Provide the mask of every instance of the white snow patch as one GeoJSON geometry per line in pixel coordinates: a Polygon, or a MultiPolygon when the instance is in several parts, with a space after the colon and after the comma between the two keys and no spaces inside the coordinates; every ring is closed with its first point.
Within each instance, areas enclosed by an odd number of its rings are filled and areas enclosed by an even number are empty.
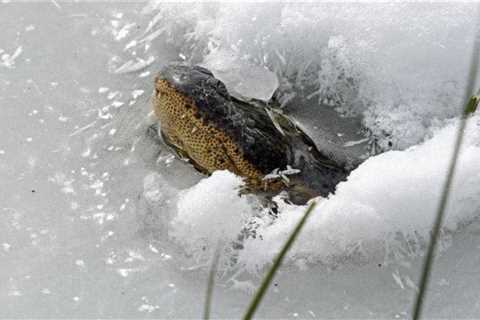
{"type": "Polygon", "coordinates": [[[0,66],[3,66],[7,68],[14,68],[16,60],[20,55],[23,51],[23,48],[24,47],[20,46],[11,54],[3,53],[0,57],[0,66]]]}
{"type": "Polygon", "coordinates": [[[242,179],[227,171],[218,171],[213,173],[211,177],[202,180],[196,185],[180,194],[177,206],[177,214],[174,218],[171,224],[172,229],[169,235],[177,242],[183,245],[186,251],[193,254],[201,254],[203,250],[214,248],[219,242],[226,243],[235,239],[238,235],[246,219],[252,215],[254,211],[248,197],[239,197],[239,190],[243,183],[242,179]]]}
{"type": "MultiPolygon", "coordinates": [[[[407,237],[427,237],[438,202],[452,148],[456,127],[454,123],[436,133],[433,138],[422,144],[403,151],[392,151],[369,159],[351,173],[347,181],[339,184],[335,194],[326,199],[319,198],[317,207],[311,215],[300,237],[288,255],[291,262],[301,259],[311,263],[321,262],[326,263],[357,254],[365,256],[389,254],[385,250],[396,246],[395,234],[400,233],[407,237]]],[[[208,256],[204,251],[215,247],[218,242],[227,243],[234,241],[246,222],[256,221],[259,226],[256,238],[249,238],[243,242],[244,248],[238,252],[238,262],[254,273],[270,263],[289,234],[304,213],[306,206],[288,205],[278,200],[280,214],[276,220],[258,215],[248,197],[237,195],[243,180],[226,171],[220,171],[201,181],[193,187],[181,193],[177,205],[177,213],[172,222],[170,236],[184,247],[185,251],[198,259],[208,256]]],[[[462,152],[446,221],[445,227],[455,230],[461,222],[474,218],[480,208],[480,147],[478,143],[480,136],[480,117],[476,116],[467,132],[466,142],[462,152]]]]}
{"type": "MultiPolygon", "coordinates": [[[[456,126],[453,124],[441,130],[430,140],[421,145],[409,148],[405,151],[392,151],[369,159],[358,168],[352,172],[347,181],[339,184],[335,195],[320,200],[298,241],[289,255],[291,259],[303,257],[311,261],[328,261],[330,257],[347,255],[352,248],[358,249],[364,254],[385,249],[385,242],[394,242],[393,236],[398,232],[410,237],[421,236],[427,238],[436,211],[452,148],[456,126]]],[[[467,134],[466,142],[461,154],[460,161],[444,227],[455,230],[459,223],[470,220],[477,216],[480,209],[480,148],[478,141],[480,134],[479,115],[473,119],[467,134]]],[[[258,230],[263,240],[249,239],[240,255],[240,261],[244,261],[247,266],[259,268],[270,262],[307,207],[283,205],[280,216],[273,224],[267,223],[258,230]]],[[[389,243],[391,248],[395,243],[389,243]]]]}

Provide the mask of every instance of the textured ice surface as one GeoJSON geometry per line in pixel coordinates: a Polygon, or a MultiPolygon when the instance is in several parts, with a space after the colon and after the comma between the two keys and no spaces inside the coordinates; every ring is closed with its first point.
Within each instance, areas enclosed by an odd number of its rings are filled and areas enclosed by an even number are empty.
{"type": "MultiPolygon", "coordinates": [[[[0,317],[99,318],[193,318],[201,315],[208,264],[219,240],[224,251],[222,268],[214,298],[213,316],[225,318],[239,317],[259,280],[256,274],[267,262],[305,208],[280,203],[280,216],[275,220],[260,209],[257,198],[238,196],[239,178],[221,171],[206,179],[176,157],[147,129],[153,122],[148,114],[153,77],[162,64],[174,61],[232,63],[231,70],[247,65],[261,71],[245,89],[259,88],[264,97],[275,87],[269,72],[275,73],[279,83],[279,97],[286,110],[294,113],[315,141],[338,146],[365,138],[356,122],[361,121],[386,144],[391,141],[395,150],[367,160],[329,199],[322,200],[277,278],[258,315],[265,318],[310,317],[381,318],[408,317],[417,279],[422,247],[443,175],[465,78],[475,10],[471,4],[187,4],[23,2],[0,1],[0,306],[0,317]],[[246,224],[257,229],[257,237],[241,241],[237,233],[246,224]],[[214,57],[221,49],[234,54],[231,61],[214,57]],[[346,115],[357,114],[357,118],[339,118],[336,109],[346,115]]],[[[427,306],[428,317],[478,318],[479,213],[479,115],[471,122],[441,244],[442,254],[437,262],[427,306]]],[[[349,147],[364,151],[365,143],[349,147]]]]}
{"type": "Polygon", "coordinates": [[[240,60],[233,51],[221,50],[215,50],[207,55],[204,60],[204,66],[213,72],[214,76],[224,82],[229,93],[237,97],[245,99],[256,99],[265,101],[269,101],[277,88],[279,84],[276,74],[267,69],[249,62],[240,60]]]}
{"type": "MultiPolygon", "coordinates": [[[[347,114],[361,114],[365,116],[363,123],[377,136],[382,147],[388,147],[388,141],[396,148],[402,149],[420,142],[435,129],[457,113],[469,61],[467,57],[472,41],[476,15],[471,4],[378,4],[374,5],[330,3],[320,4],[252,4],[248,6],[233,4],[181,4],[173,6],[152,5],[143,10],[147,15],[153,17],[149,34],[161,31],[165,41],[170,45],[176,46],[180,52],[180,59],[197,63],[207,62],[212,65],[211,57],[220,54],[222,58],[214,62],[220,64],[226,61],[247,61],[275,72],[280,82],[282,102],[300,93],[309,98],[318,101],[318,107],[329,105],[347,114]]],[[[153,41],[157,46],[166,47],[159,41],[153,41]]]]}

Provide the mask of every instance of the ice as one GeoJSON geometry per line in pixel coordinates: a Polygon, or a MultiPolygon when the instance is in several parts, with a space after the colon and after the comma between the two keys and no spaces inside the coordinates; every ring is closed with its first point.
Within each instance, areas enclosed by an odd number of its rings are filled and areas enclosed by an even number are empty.
{"type": "MultiPolygon", "coordinates": [[[[163,35],[168,41],[176,42],[188,61],[204,64],[226,70],[239,68],[240,72],[228,72],[230,77],[238,77],[235,81],[244,83],[252,64],[258,70],[269,70],[277,75],[280,89],[280,101],[289,100],[300,91],[307,97],[317,100],[319,106],[329,105],[348,115],[360,114],[364,116],[363,122],[376,136],[380,145],[388,150],[389,141],[395,149],[403,149],[420,142],[458,113],[462,89],[465,83],[469,59],[457,59],[460,55],[469,57],[474,30],[475,12],[470,4],[378,4],[374,6],[326,3],[310,5],[280,4],[259,4],[244,6],[239,4],[158,6],[151,4],[144,9],[145,14],[155,15],[146,31],[153,34],[157,30],[170,30],[163,35]],[[181,38],[175,31],[183,29],[191,30],[181,38]],[[245,77],[238,76],[242,70],[248,70],[245,77]],[[462,24],[456,19],[464,16],[462,24]],[[451,69],[444,69],[447,64],[451,69]]],[[[255,82],[245,88],[253,89],[257,86],[263,97],[267,97],[274,81],[255,82]]]]}
{"type": "MultiPolygon", "coordinates": [[[[22,46],[18,46],[15,51],[11,54],[4,53],[0,56],[1,60],[0,67],[13,68],[15,67],[15,62],[18,57],[22,54],[23,50],[22,46]]],[[[1,54],[3,50],[0,50],[0,52],[1,54]]]]}
{"type": "Polygon", "coordinates": [[[113,73],[121,74],[126,73],[130,73],[140,71],[151,65],[155,62],[155,59],[152,55],[145,60],[141,58],[138,58],[134,61],[130,60],[119,66],[115,65],[116,60],[112,60],[112,66],[110,70],[113,73]]]}
{"type": "MultiPolygon", "coordinates": [[[[449,159],[466,77],[475,19],[474,5],[469,3],[307,3],[224,3],[172,4],[162,3],[18,2],[0,1],[1,40],[0,57],[0,291],[0,318],[200,318],[211,257],[218,247],[221,253],[212,318],[241,317],[263,272],[306,208],[287,204],[278,196],[279,216],[275,218],[255,195],[245,195],[241,179],[228,172],[217,172],[209,177],[199,174],[164,145],[152,129],[151,104],[152,80],[163,64],[178,62],[206,65],[242,98],[270,99],[272,91],[286,113],[293,115],[317,143],[336,145],[331,150],[357,149],[365,155],[365,145],[376,137],[378,145],[389,152],[366,159],[330,198],[321,200],[279,272],[258,313],[259,318],[408,318],[418,282],[419,266],[449,159]]],[[[427,318],[478,318],[479,236],[479,114],[470,120],[427,298],[427,318]]]]}
{"type": "Polygon", "coordinates": [[[216,50],[207,55],[204,60],[203,66],[212,71],[215,77],[221,80],[226,86],[228,91],[235,96],[244,99],[256,99],[265,101],[269,101],[272,97],[273,93],[277,90],[279,83],[276,74],[267,69],[248,62],[238,59],[236,52],[223,50],[216,50]]]}

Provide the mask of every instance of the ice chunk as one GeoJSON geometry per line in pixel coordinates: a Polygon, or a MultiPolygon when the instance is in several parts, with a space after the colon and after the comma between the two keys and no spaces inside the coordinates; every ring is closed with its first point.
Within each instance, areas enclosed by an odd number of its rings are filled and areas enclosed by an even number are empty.
{"type": "Polygon", "coordinates": [[[279,87],[279,82],[276,74],[265,68],[241,59],[233,52],[225,50],[216,50],[207,55],[204,60],[203,65],[208,69],[219,79],[225,84],[230,94],[242,99],[247,99],[251,98],[265,101],[269,101],[275,91],[279,87]]]}

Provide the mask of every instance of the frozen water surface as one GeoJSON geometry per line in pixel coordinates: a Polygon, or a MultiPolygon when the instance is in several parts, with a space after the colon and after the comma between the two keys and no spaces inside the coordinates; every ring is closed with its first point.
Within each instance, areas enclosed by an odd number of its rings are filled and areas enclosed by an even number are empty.
{"type": "MultiPolygon", "coordinates": [[[[209,262],[216,245],[220,243],[222,256],[212,312],[216,317],[240,317],[261,274],[305,208],[279,203],[280,213],[276,220],[266,213],[255,196],[238,196],[241,180],[225,171],[206,178],[178,159],[147,129],[154,122],[149,115],[153,76],[162,64],[177,61],[210,66],[236,93],[247,98],[268,99],[278,86],[275,98],[284,110],[295,117],[321,148],[348,162],[386,151],[365,160],[329,199],[319,199],[319,204],[277,278],[259,312],[259,317],[344,318],[405,318],[409,316],[423,250],[447,164],[467,71],[475,18],[474,4],[240,4],[80,3],[46,2],[15,3],[0,1],[0,287],[0,317],[116,317],[127,318],[200,317],[209,262]],[[256,238],[238,239],[245,226],[256,230],[256,238]]],[[[479,318],[480,178],[480,119],[477,113],[470,122],[441,243],[441,255],[436,263],[426,311],[429,317],[479,318]]]]}

